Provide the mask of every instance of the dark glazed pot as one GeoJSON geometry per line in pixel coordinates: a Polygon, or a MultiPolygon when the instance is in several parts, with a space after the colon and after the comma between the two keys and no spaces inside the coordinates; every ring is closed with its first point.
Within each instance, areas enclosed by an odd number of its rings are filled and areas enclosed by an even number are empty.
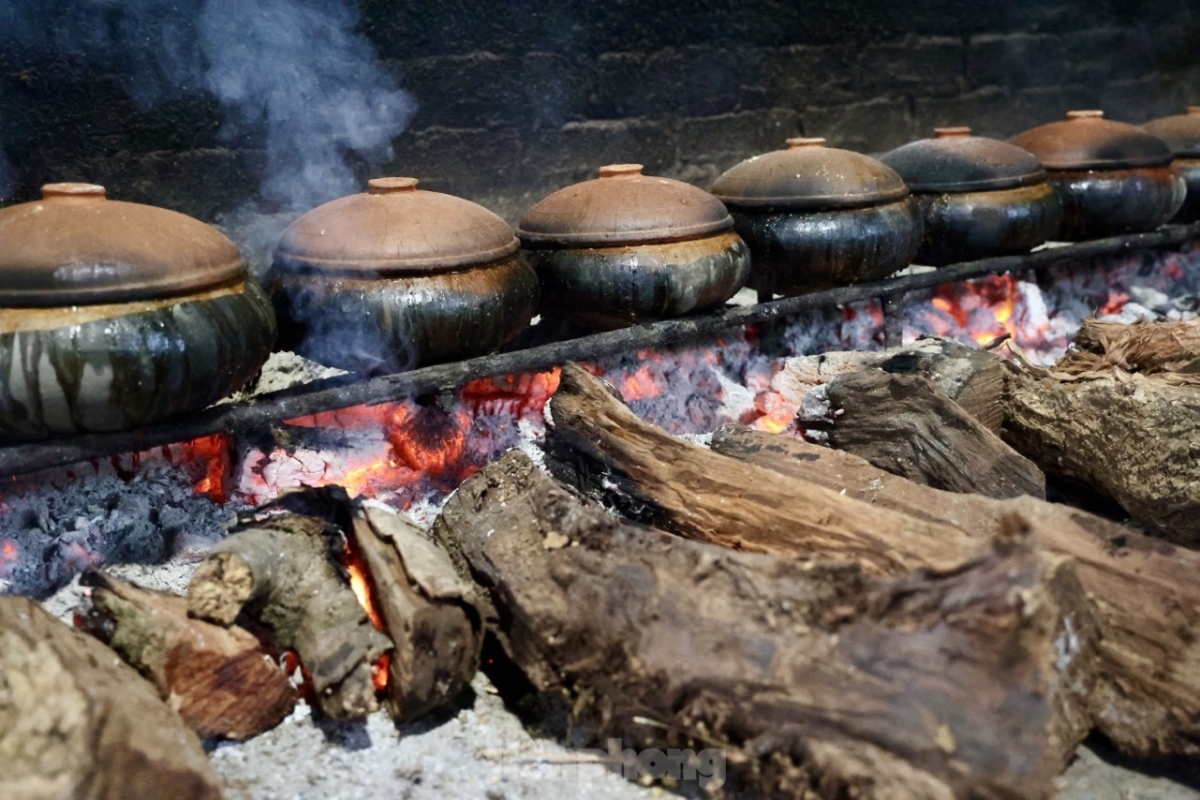
{"type": "Polygon", "coordinates": [[[559,190],[534,206],[521,221],[518,232],[530,262],[535,266],[542,288],[544,314],[602,330],[680,316],[720,305],[744,285],[750,266],[749,253],[743,241],[732,231],[733,221],[719,201],[698,188],[673,180],[642,175],[642,165],[610,165],[600,169],[598,178],[559,190]]]}
{"type": "Polygon", "coordinates": [[[1145,124],[1143,128],[1166,142],[1174,155],[1174,164],[1180,171],[1186,183],[1187,191],[1185,201],[1171,221],[1177,223],[1192,223],[1200,221],[1200,106],[1189,106],[1186,114],[1162,118],[1145,124]]]}
{"type": "Polygon", "coordinates": [[[825,147],[825,139],[789,139],[787,149],[752,158],[725,172],[714,185],[713,193],[726,204],[734,219],[735,229],[750,247],[752,267],[748,285],[764,293],[792,295],[882,278],[908,265],[920,244],[921,229],[917,208],[901,178],[883,163],[858,153],[825,147]]]}
{"type": "Polygon", "coordinates": [[[539,298],[536,275],[519,254],[519,244],[508,225],[492,212],[461,198],[418,189],[413,178],[382,178],[369,181],[368,192],[332,201],[298,218],[282,235],[267,282],[280,319],[281,345],[323,364],[368,374],[383,374],[482,355],[496,350],[528,325],[539,298]]]}
{"type": "Polygon", "coordinates": [[[1062,207],[1062,218],[1056,239],[1067,241],[1086,240],[1152,230],[1170,220],[1184,202],[1186,186],[1179,170],[1171,164],[1172,156],[1169,147],[1160,139],[1135,126],[1103,119],[1102,111],[1071,111],[1067,120],[1040,126],[1014,137],[1011,142],[1035,155],[1046,170],[1059,195],[1062,207]]]}
{"type": "Polygon", "coordinates": [[[0,332],[0,438],[23,439],[134,428],[165,421],[209,405],[241,387],[255,375],[269,354],[277,331],[267,294],[250,278],[235,245],[214,228],[175,211],[106,199],[103,187],[86,184],[53,184],[43,187],[43,200],[0,209],[0,332]]]}
{"type": "Polygon", "coordinates": [[[1061,217],[1059,198],[1035,156],[1009,143],[970,135],[970,128],[936,128],[934,138],[909,143],[883,156],[881,160],[903,177],[920,209],[925,233],[915,259],[917,263],[936,266],[1026,252],[1055,236],[1061,217]]]}

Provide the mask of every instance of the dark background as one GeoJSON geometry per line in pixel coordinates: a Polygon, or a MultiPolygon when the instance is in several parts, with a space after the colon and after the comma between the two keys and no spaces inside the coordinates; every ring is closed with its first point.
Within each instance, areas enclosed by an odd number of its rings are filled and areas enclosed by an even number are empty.
{"type": "MultiPolygon", "coordinates": [[[[407,129],[394,135],[391,160],[346,153],[356,178],[377,174],[416,175],[429,187],[481,201],[514,223],[528,205],[552,190],[589,176],[603,163],[630,161],[707,188],[717,174],[747,156],[780,146],[788,135],[824,136],[837,146],[875,153],[927,134],[935,124],[970,125],[979,133],[1005,137],[1078,108],[1103,108],[1110,117],[1138,123],[1200,101],[1200,0],[1163,2],[878,0],[863,1],[697,0],[682,3],[623,0],[443,0],[435,2],[345,0],[375,54],[365,53],[420,104],[407,129]]],[[[110,37],[101,45],[18,35],[22,2],[0,2],[0,147],[7,158],[7,202],[31,199],[44,181],[82,179],[107,185],[111,196],[168,206],[213,221],[255,196],[266,166],[265,124],[242,124],[232,136],[226,124],[230,109],[203,89],[183,84],[139,99],[136,89],[149,67],[137,52],[114,52],[110,37]]],[[[38,14],[45,31],[69,30],[79,14],[88,13],[89,25],[119,27],[124,3],[111,0],[40,0],[38,14]]],[[[156,1],[156,14],[186,46],[190,19],[205,0],[156,1]]]]}

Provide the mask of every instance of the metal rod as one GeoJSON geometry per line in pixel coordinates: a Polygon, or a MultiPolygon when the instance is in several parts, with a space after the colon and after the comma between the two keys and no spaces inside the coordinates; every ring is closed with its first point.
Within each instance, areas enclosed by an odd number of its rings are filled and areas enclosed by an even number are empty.
{"type": "Polygon", "coordinates": [[[81,435],[33,443],[0,447],[0,475],[13,475],[186,441],[217,433],[248,432],[291,419],[342,408],[399,401],[458,386],[476,379],[543,370],[574,360],[590,360],[649,347],[659,347],[700,340],[726,330],[788,317],[809,311],[880,298],[896,298],[902,304],[905,293],[994,274],[1036,271],[1070,262],[1137,251],[1176,247],[1200,239],[1200,223],[1187,226],[1165,226],[1153,232],[1046,248],[1033,253],[968,262],[929,271],[741,307],[730,307],[711,313],[599,333],[525,349],[367,379],[340,378],[310,384],[248,400],[214,406],[180,420],[129,431],[81,435]]]}

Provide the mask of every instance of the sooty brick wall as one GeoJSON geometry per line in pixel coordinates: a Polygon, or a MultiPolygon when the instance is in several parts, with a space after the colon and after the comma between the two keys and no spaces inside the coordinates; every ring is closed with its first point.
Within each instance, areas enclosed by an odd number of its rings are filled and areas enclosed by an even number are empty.
{"type": "MultiPolygon", "coordinates": [[[[626,160],[706,187],[719,172],[751,154],[778,147],[788,135],[825,136],[834,145],[875,153],[926,134],[936,124],[968,124],[984,135],[1007,136],[1078,107],[1102,107],[1111,117],[1138,122],[1200,102],[1200,1],[1026,0],[967,2],[944,0],[694,0],[688,3],[617,0],[449,0],[433,1],[346,0],[367,58],[411,94],[419,106],[406,129],[392,137],[393,157],[345,152],[357,178],[384,173],[417,175],[425,186],[477,199],[514,221],[528,205],[551,190],[588,176],[601,164],[626,160]]],[[[181,85],[140,98],[134,74],[163,69],[138,56],[136,43],[102,36],[107,58],[90,58],[85,43],[56,52],[52,39],[0,41],[0,145],[7,156],[10,200],[28,199],[44,181],[85,178],[109,185],[111,193],[215,219],[255,194],[267,165],[266,120],[228,133],[229,108],[200,86],[181,85]],[[112,54],[113,41],[125,41],[130,53],[112,54]]],[[[207,0],[154,0],[161,19],[187,21],[207,0]]],[[[121,4],[108,4],[103,24],[121,31],[121,4]]],[[[170,25],[166,31],[184,51],[191,27],[170,25]]],[[[0,0],[0,19],[21,12],[21,0],[0,0]]],[[[42,0],[69,17],[81,2],[42,0]]],[[[295,0],[327,6],[341,0],[295,0]]]]}

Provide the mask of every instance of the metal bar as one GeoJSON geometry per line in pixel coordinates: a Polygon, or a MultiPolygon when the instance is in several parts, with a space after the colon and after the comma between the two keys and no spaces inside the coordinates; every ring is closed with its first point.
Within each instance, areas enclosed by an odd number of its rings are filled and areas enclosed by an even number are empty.
{"type": "Polygon", "coordinates": [[[214,406],[181,420],[130,431],[82,435],[0,448],[0,475],[13,475],[190,440],[222,432],[249,432],[286,420],[341,408],[398,401],[461,385],[481,378],[544,370],[572,360],[590,360],[648,347],[659,347],[700,340],[729,329],[781,319],[809,311],[878,298],[902,298],[908,292],[1000,273],[1024,273],[1100,256],[1112,256],[1133,251],[1172,248],[1200,239],[1200,223],[1187,226],[1166,226],[1152,232],[1042,249],[1033,253],[964,263],[924,272],[741,307],[730,307],[711,313],[589,335],[521,350],[355,381],[345,378],[324,381],[244,401],[214,406]]]}

